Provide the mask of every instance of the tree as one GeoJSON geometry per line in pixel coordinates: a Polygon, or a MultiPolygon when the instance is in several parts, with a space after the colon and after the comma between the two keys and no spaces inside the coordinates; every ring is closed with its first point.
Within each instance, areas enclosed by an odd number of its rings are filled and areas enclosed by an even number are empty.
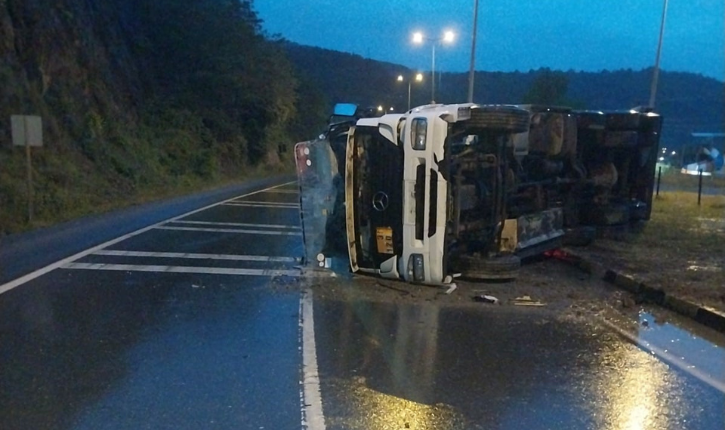
{"type": "Polygon", "coordinates": [[[528,91],[524,96],[524,103],[529,104],[556,105],[567,105],[568,78],[563,72],[553,71],[549,69],[543,69],[534,80],[528,91]]]}

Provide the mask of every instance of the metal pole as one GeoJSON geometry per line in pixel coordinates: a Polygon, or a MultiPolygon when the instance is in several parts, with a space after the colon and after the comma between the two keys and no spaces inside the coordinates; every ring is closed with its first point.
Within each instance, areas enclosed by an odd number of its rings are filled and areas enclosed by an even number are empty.
{"type": "Polygon", "coordinates": [[[473,103],[474,82],[475,76],[475,56],[476,44],[477,32],[478,10],[479,0],[474,0],[474,14],[473,27],[472,42],[469,72],[468,102],[473,103]]]}
{"type": "Polygon", "coordinates": [[[658,171],[657,183],[656,192],[656,197],[660,196],[659,195],[661,178],[662,167],[660,166],[659,166],[658,171]]]}
{"type": "Polygon", "coordinates": [[[662,17],[661,22],[658,45],[655,64],[651,86],[650,96],[649,103],[649,107],[654,109],[659,76],[661,53],[665,28],[666,17],[668,4],[668,0],[664,0],[662,17]]]}
{"type": "Polygon", "coordinates": [[[431,69],[432,73],[431,88],[431,103],[435,105],[435,46],[437,42],[435,39],[432,43],[432,65],[431,69]]]}
{"type": "Polygon", "coordinates": [[[702,184],[703,170],[701,169],[699,169],[699,173],[698,190],[698,206],[702,205],[701,204],[702,184]]]}
{"type": "Polygon", "coordinates": [[[25,129],[26,143],[25,141],[26,151],[27,185],[28,202],[27,203],[28,223],[32,223],[33,219],[33,193],[32,174],[31,151],[31,147],[27,138],[27,120],[26,122],[25,129]]]}
{"type": "Polygon", "coordinates": [[[412,83],[410,79],[409,78],[408,91],[408,112],[411,108],[411,85],[412,83]]]}

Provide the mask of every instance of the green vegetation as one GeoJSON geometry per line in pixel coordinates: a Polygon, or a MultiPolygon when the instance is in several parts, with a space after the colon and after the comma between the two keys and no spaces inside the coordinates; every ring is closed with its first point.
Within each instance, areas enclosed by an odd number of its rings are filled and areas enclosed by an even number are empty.
{"type": "MultiPolygon", "coordinates": [[[[681,190],[696,191],[698,187],[699,177],[695,175],[688,175],[680,173],[676,168],[667,172],[663,172],[661,178],[661,184],[672,186],[681,190]]],[[[702,181],[703,188],[710,188],[722,190],[725,192],[725,177],[709,176],[703,176],[702,181]]]]}
{"type": "Polygon", "coordinates": [[[538,74],[529,88],[528,92],[523,96],[523,102],[527,104],[566,106],[574,108],[584,108],[583,103],[572,100],[568,97],[568,90],[569,80],[566,74],[562,72],[552,71],[548,69],[543,69],[538,74]]]}
{"type": "Polygon", "coordinates": [[[641,233],[631,235],[626,242],[599,240],[593,248],[595,258],[606,263],[610,267],[631,275],[641,281],[679,297],[725,310],[725,261],[722,256],[725,251],[725,196],[703,196],[701,206],[697,206],[697,194],[688,192],[666,192],[654,201],[652,217],[641,233]]]}
{"type": "Polygon", "coordinates": [[[7,0],[0,4],[0,73],[4,83],[0,101],[0,185],[0,236],[95,212],[275,172],[292,171],[291,144],[319,133],[328,111],[324,96],[288,61],[279,41],[270,39],[263,32],[250,0],[136,0],[95,4],[79,0],[40,1],[7,0]],[[31,226],[26,221],[25,150],[10,146],[9,116],[13,114],[35,114],[43,117],[45,147],[33,149],[35,221],[31,226]]]}

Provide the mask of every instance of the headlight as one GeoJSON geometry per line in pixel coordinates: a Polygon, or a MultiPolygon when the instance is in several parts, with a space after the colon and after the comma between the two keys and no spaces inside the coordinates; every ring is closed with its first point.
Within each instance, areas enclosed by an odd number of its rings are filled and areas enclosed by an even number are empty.
{"type": "Polygon", "coordinates": [[[426,148],[427,124],[427,120],[424,118],[415,118],[412,122],[412,140],[411,145],[414,150],[425,150],[426,148]]]}
{"type": "Polygon", "coordinates": [[[408,280],[412,279],[413,281],[418,282],[423,282],[425,279],[424,265],[423,254],[413,254],[409,257],[407,270],[408,276],[408,280]]]}

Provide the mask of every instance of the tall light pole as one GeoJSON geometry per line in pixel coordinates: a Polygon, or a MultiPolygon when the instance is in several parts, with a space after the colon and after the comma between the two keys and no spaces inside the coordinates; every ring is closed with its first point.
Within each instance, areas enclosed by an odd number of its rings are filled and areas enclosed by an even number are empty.
{"type": "MultiPolygon", "coordinates": [[[[423,78],[423,76],[421,73],[417,73],[414,78],[410,79],[408,79],[408,92],[407,107],[408,112],[411,108],[411,86],[414,79],[417,82],[422,82],[423,78]]],[[[406,80],[403,76],[403,75],[399,75],[397,79],[397,81],[402,82],[406,80]]]]}
{"type": "Polygon", "coordinates": [[[421,44],[425,41],[431,42],[432,51],[431,82],[431,103],[435,103],[435,49],[437,44],[442,42],[445,43],[451,43],[455,40],[455,35],[452,31],[448,30],[443,33],[442,37],[434,38],[430,38],[424,37],[423,33],[419,32],[415,32],[413,35],[413,42],[417,44],[421,44]]]}
{"type": "Polygon", "coordinates": [[[479,0],[474,0],[473,28],[472,35],[471,58],[470,56],[469,77],[468,102],[473,103],[474,82],[475,76],[475,58],[476,44],[477,32],[478,10],[479,0]]]}
{"type": "Polygon", "coordinates": [[[653,109],[654,109],[659,76],[661,53],[665,28],[666,17],[668,4],[668,0],[664,0],[663,4],[663,8],[660,31],[655,64],[651,86],[650,97],[648,106],[653,109]]]}

